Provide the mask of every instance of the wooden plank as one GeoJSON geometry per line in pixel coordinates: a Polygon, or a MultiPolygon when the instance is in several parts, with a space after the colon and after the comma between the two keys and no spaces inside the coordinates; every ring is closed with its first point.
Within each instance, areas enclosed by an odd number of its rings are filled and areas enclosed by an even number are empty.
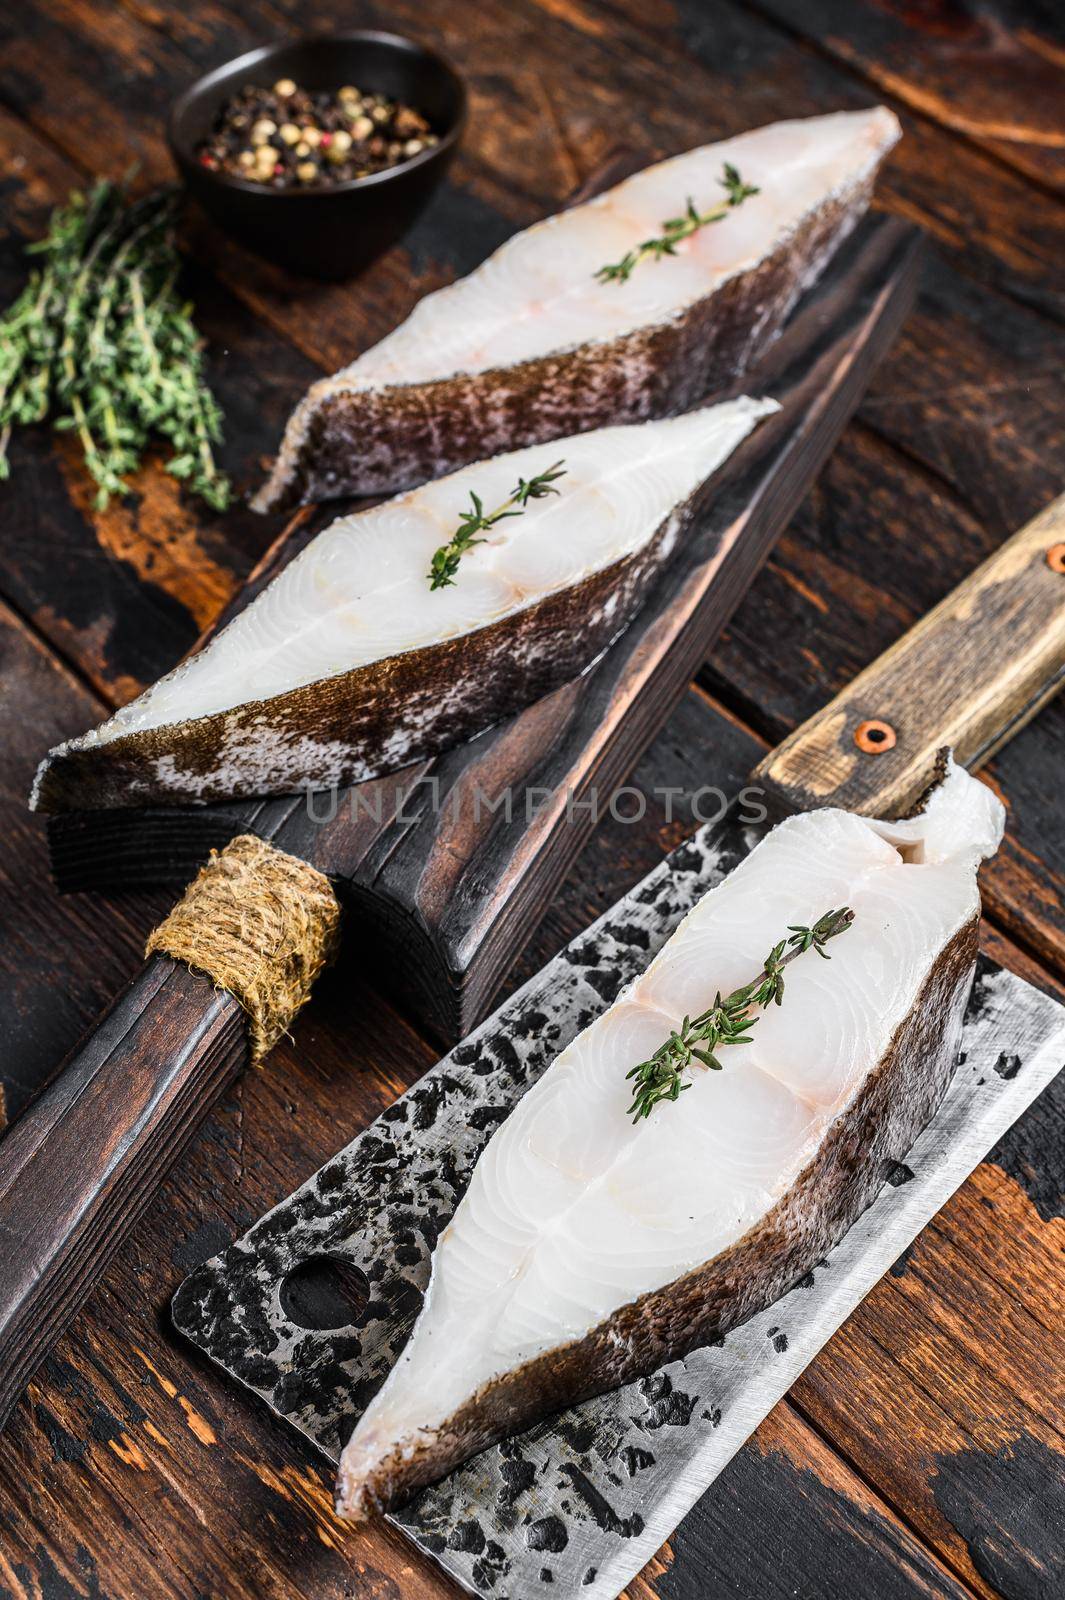
{"type": "MultiPolygon", "coordinates": [[[[178,1593],[420,1593],[427,1579],[404,1549],[348,1542],[339,1557],[321,1538],[336,1537],[324,1511],[327,1483],[277,1432],[176,1354],[155,1331],[155,1311],[191,1259],[171,1260],[192,1238],[204,1253],[278,1197],[394,1090],[422,1049],[347,973],[300,1027],[300,1051],[245,1085],[197,1145],[184,1186],[168,1192],[69,1346],[70,1366],[54,1369],[11,1452],[4,1442],[5,1516],[17,1521],[17,1536],[0,1540],[0,1582],[14,1591],[142,1593],[145,1570],[178,1593]],[[129,1357],[129,1344],[150,1329],[150,1358],[177,1396],[129,1357]],[[181,1396],[215,1433],[217,1444],[202,1444],[181,1396]],[[357,1013],[363,1054],[353,1059],[349,1019],[357,1013]],[[135,1463],[129,1444],[152,1453],[146,1472],[135,1463]]],[[[901,453],[872,462],[864,497],[838,488],[815,504],[784,556],[812,541],[818,600],[841,610],[800,693],[823,698],[816,671],[841,683],[845,656],[860,666],[1045,496],[1037,479],[1062,458],[1053,433],[1055,368],[1041,318],[1014,318],[1002,296],[986,294],[983,284],[1052,311],[1054,259],[1061,262],[1059,214],[977,151],[913,121],[893,169],[914,184],[891,192],[891,204],[918,216],[931,209],[941,249],[976,288],[936,272],[924,304],[930,308],[879,394],[889,403],[866,418],[901,453]],[[879,550],[867,541],[896,494],[914,512],[879,550]],[[870,573],[859,564],[826,576],[840,550],[869,548],[870,573]],[[888,586],[882,608],[874,607],[872,571],[888,586]],[[907,493],[901,486],[911,471],[926,475],[907,493]]],[[[809,54],[728,21],[732,8],[720,6],[699,50],[709,65],[681,64],[684,51],[659,27],[627,38],[616,30],[614,9],[555,5],[556,17],[517,7],[479,12],[475,60],[475,114],[493,118],[497,174],[468,159],[459,172],[465,250],[533,212],[520,187],[538,162],[545,209],[566,163],[595,159],[595,142],[636,108],[666,149],[713,132],[726,115],[737,127],[780,114],[781,107],[820,110],[846,76],[829,75],[809,54]],[[521,106],[521,140],[532,156],[518,167],[505,148],[506,101],[521,106]]],[[[905,1398],[912,1391],[898,1365],[887,1361],[845,1371],[826,1390],[852,1383],[865,1396],[866,1419],[849,1419],[853,1452],[887,1451],[876,1433],[882,1410],[900,1441],[885,1487],[907,1515],[920,1515],[975,1587],[983,1579],[1010,1596],[1030,1600],[1054,1580],[1053,1549],[1042,1570],[1025,1553],[1039,1532],[1022,1493],[1054,1512],[1050,1474],[1007,1446],[967,1444],[961,1422],[944,1414],[935,1396],[920,1402],[921,1449],[914,1459],[900,1459],[905,1398]]],[[[1038,1299],[1029,1282],[1059,1259],[1060,1239],[1043,1215],[1060,1207],[1061,1179],[1046,1154],[1062,1147],[1060,1122],[1026,1118],[999,1154],[1011,1187],[988,1165],[949,1207],[960,1250],[973,1253],[971,1299],[1019,1296],[1038,1321],[1038,1299]]],[[[1054,774],[1061,768],[1062,724],[1045,712],[1008,755],[1009,851],[1018,858],[1006,901],[1024,934],[1035,917],[1049,951],[1055,932],[1060,877],[1045,856],[1055,856],[1054,774]]],[[[379,336],[422,286],[445,280],[444,233],[422,235],[412,264],[406,250],[371,275],[354,308],[324,306],[320,318],[313,294],[293,308],[292,285],[270,281],[260,291],[248,258],[233,254],[269,305],[328,364],[350,353],[353,340],[379,336]]],[[[551,913],[530,964],[638,874],[641,852],[676,842],[677,824],[658,818],[640,845],[631,830],[608,827],[551,913]]],[[[708,1561],[723,1592],[747,1596],[763,1590],[756,1528],[711,1520],[713,1542],[697,1541],[654,1583],[663,1596],[702,1595],[708,1561]]],[[[62,124],[63,100],[78,85],[79,46],[67,51],[34,10],[22,33],[36,33],[29,78],[6,40],[0,88],[25,97],[44,90],[35,116],[62,124]]],[[[825,613],[794,585],[809,582],[802,560],[783,581],[789,605],[768,611],[751,637],[777,630],[776,671],[788,673],[825,613]]],[[[136,74],[135,49],[91,107],[101,110],[107,144],[89,120],[74,132],[75,155],[120,171],[128,160],[122,105],[124,79],[136,74]]],[[[871,1558],[849,1533],[824,1552],[823,1500],[788,1539],[809,1541],[817,1577],[854,1571],[842,1563],[871,1558]]],[[[58,918],[31,878],[18,916],[35,918],[34,952],[63,946],[70,902],[58,918]]],[[[775,1508],[763,1541],[795,1506],[815,1499],[807,1480],[772,1494],[766,1479],[740,1479],[737,1495],[775,1508]]],[[[98,968],[63,961],[63,976],[41,984],[32,1014],[48,1023],[98,968]]],[[[703,737],[697,724],[674,723],[674,741],[698,778],[703,737]]],[[[410,23],[456,44],[468,30],[462,14],[438,22],[425,11],[410,23]]],[[[99,962],[113,959],[111,930],[97,903],[86,916],[99,962]]],[[[144,127],[156,127],[166,88],[156,81],[143,105],[144,127]]],[[[202,29],[217,54],[229,53],[230,36],[213,21],[202,29]]],[[[869,1590],[895,1599],[889,1569],[876,1569],[869,1590]]]]}
{"type": "MultiPolygon", "coordinates": [[[[992,1296],[961,1250],[951,1250],[938,1229],[927,1230],[901,1264],[888,1276],[792,1392],[800,1409],[822,1427],[889,1503],[905,1505],[908,1519],[974,1587],[1011,1594],[1039,1594],[1039,1585],[1060,1582],[1062,1551],[1049,1523],[1029,1517],[1031,1505],[1049,1509],[1060,1496],[1065,1457],[1060,1391],[1065,1359],[1060,1328],[1051,1333],[1004,1296],[992,1296]]],[[[1047,1281],[1048,1305],[1061,1305],[1060,1230],[1057,1274],[1047,1281]]],[[[942,1216],[947,1228],[953,1201],[942,1216]]]]}
{"type": "Polygon", "coordinates": [[[0,1128],[18,1116],[52,1073],[86,1026],[138,965],[143,940],[165,897],[154,895],[136,903],[120,900],[103,909],[95,898],[78,895],[59,905],[51,888],[43,827],[26,810],[26,796],[43,740],[69,737],[101,714],[101,704],[50,655],[14,614],[0,604],[0,650],[4,681],[3,712],[4,783],[0,795],[0,836],[4,841],[0,872],[0,981],[5,1047],[0,1058],[0,1128]],[[106,940],[100,938],[101,920],[109,928],[106,940]]]}
{"type": "Polygon", "coordinates": [[[60,1334],[75,1317],[209,1109],[248,1061],[248,1032],[239,1002],[205,974],[155,955],[107,1011],[34,1104],[9,1131],[0,1145],[0,1239],[3,1243],[4,1274],[0,1296],[0,1428],[60,1334]]]}
{"type": "Polygon", "coordinates": [[[994,0],[990,4],[925,7],[886,6],[863,0],[757,0],[760,8],[823,52],[849,65],[882,91],[902,99],[912,110],[991,152],[1000,161],[1060,194],[1065,192],[1065,140],[1060,109],[1065,99],[1065,37],[1052,10],[994,0]],[[964,97],[957,95],[959,79],[967,85],[964,97]]]}
{"type": "MultiPolygon", "coordinates": [[[[915,313],[868,393],[860,416],[867,426],[926,474],[930,493],[951,491],[969,514],[1000,538],[1061,490],[1065,423],[1062,418],[1065,383],[1061,371],[1065,332],[1058,325],[950,269],[931,252],[915,313]]],[[[1061,239],[1065,244],[1065,207],[1046,205],[1044,210],[1062,218],[1061,239]]]]}
{"type": "MultiPolygon", "coordinates": [[[[12,441],[4,540],[0,555],[0,589],[112,705],[131,697],[183,655],[222,606],[280,524],[280,518],[260,518],[239,504],[223,516],[211,513],[184,494],[156,456],[151,457],[131,496],[100,513],[92,504],[94,490],[71,435],[38,429],[16,431],[12,441]]],[[[263,453],[273,447],[293,390],[316,375],[308,362],[257,322],[238,299],[225,293],[200,267],[186,273],[189,292],[197,307],[197,322],[209,344],[209,376],[226,414],[227,439],[221,457],[240,491],[258,481],[263,453]]],[[[0,289],[6,303],[23,283],[27,265],[22,246],[41,236],[49,209],[81,181],[77,170],[10,114],[0,110],[0,162],[11,175],[6,188],[12,226],[0,249],[0,289]]]]}
{"type": "Polygon", "coordinates": [[[657,1559],[627,1591],[632,1600],[704,1600],[709,1575],[713,1573],[714,1593],[732,1594],[745,1600],[791,1600],[795,1595],[826,1600],[854,1596],[891,1600],[918,1595],[959,1597],[970,1592],[896,1517],[883,1500],[846,1466],[815,1432],[800,1423],[795,1410],[785,1402],[774,1410],[682,1524],[657,1559]],[[722,1551],[728,1549],[728,1576],[722,1573],[722,1551]]]}

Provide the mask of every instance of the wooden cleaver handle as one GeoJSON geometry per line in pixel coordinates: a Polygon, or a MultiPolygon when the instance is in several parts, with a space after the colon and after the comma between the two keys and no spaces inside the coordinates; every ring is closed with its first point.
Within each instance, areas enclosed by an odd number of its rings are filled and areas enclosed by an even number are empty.
{"type": "Polygon", "coordinates": [[[201,1119],[248,1058],[244,1015],[236,999],[168,957],[155,955],[82,1042],[47,1089],[0,1143],[0,1426],[48,1350],[87,1297],[201,1119]]]}
{"type": "Polygon", "coordinates": [[[1065,682],[1065,498],[1063,494],[1010,539],[827,705],[783,741],[755,768],[754,781],[768,789],[771,799],[793,811],[834,804],[864,814],[905,814],[927,786],[938,749],[949,744],[958,761],[973,770],[981,765],[1046,703],[1065,682]]]}

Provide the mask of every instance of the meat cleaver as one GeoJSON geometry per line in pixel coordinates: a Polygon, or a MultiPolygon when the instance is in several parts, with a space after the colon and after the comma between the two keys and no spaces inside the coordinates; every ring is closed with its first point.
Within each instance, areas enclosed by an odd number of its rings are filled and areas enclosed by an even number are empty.
{"type": "MultiPolygon", "coordinates": [[[[614,1600],[849,1313],[1065,1063],[1065,1006],[981,957],[954,1078],[941,1108],[899,1168],[893,1166],[876,1200],[826,1260],[777,1302],[723,1338],[646,1378],[572,1409],[476,1457],[390,1518],[469,1592],[486,1600],[614,1600]]],[[[745,821],[750,789],[727,815],[682,845],[314,1176],[179,1288],[171,1310],[178,1330],[333,1459],[402,1347],[428,1281],[432,1246],[465,1188],[473,1164],[495,1127],[554,1057],[651,960],[687,910],[755,845],[766,825],[745,821]]],[[[905,812],[923,789],[944,740],[971,767],[985,760],[1057,690],[1065,673],[1065,577],[1061,572],[1064,496],[1014,538],[839,696],[762,761],[751,778],[776,810],[842,803],[865,813],[905,812]]]]}
{"type": "MultiPolygon", "coordinates": [[[[43,1093],[0,1143],[0,1423],[52,1344],[76,1312],[203,1116],[247,1059],[247,1037],[237,1001],[179,963],[155,955],[43,1093]]],[[[919,795],[945,742],[967,766],[982,763],[1060,687],[1065,671],[1065,579],[1061,557],[1065,505],[1063,496],[1010,540],[828,706],[765,758],[754,775],[772,802],[795,809],[839,802],[864,812],[901,812],[919,795]]],[[[329,871],[306,809],[294,804],[275,834],[278,842],[329,871]]],[[[748,835],[734,815],[715,833],[714,857],[725,864],[748,845],[748,835]]],[[[565,1038],[528,1020],[524,1049],[534,1048],[541,1066],[565,1038]]],[[[432,1108],[443,1081],[439,1067],[432,1087],[410,1091],[432,1108]]],[[[500,1074],[483,1079],[478,1094],[499,1095],[500,1074]]],[[[564,988],[577,977],[564,964],[558,980],[564,988]]],[[[385,1127],[406,1112],[386,1112],[385,1127]]],[[[683,847],[672,868],[683,871],[683,847]]],[[[514,1022],[513,1001],[502,1015],[514,1022]]],[[[333,848],[338,834],[324,830],[333,848]]]]}

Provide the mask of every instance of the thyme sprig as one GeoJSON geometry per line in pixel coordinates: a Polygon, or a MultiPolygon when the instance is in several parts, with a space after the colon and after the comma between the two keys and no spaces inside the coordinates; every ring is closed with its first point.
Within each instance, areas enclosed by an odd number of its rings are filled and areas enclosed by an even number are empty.
{"type": "Polygon", "coordinates": [[[537,500],[559,492],[554,486],[556,480],[565,475],[564,462],[560,460],[543,472],[528,480],[520,478],[516,487],[506,501],[492,512],[485,513],[482,500],[474,491],[470,493],[470,507],[461,514],[458,528],[450,541],[435,551],[427,577],[433,590],[452,585],[462,557],[470,548],[486,541],[476,536],[505,518],[521,515],[530,500],[537,500]]]}
{"type": "Polygon", "coordinates": [[[784,993],[784,968],[811,947],[826,960],[825,944],[852,925],[855,913],[847,907],[827,912],[813,926],[789,925],[788,937],[773,945],[757,978],[723,999],[718,993],[712,1006],[695,1018],[687,1017],[649,1059],[637,1065],[625,1076],[635,1081],[633,1102],[628,1111],[635,1123],[650,1115],[655,1105],[664,1100],[674,1101],[692,1084],[681,1077],[696,1061],[710,1070],[723,1069],[716,1052],[724,1045],[751,1043],[749,1030],[759,1018],[752,1013],[773,1003],[781,1005],[784,993]]]}
{"type": "Polygon", "coordinates": [[[720,221],[732,210],[748,198],[761,192],[757,187],[744,183],[736,167],[725,162],[719,183],[726,189],[726,200],[701,214],[689,196],[684,215],[662,223],[662,235],[645,241],[622,257],[620,261],[599,268],[594,275],[598,281],[623,283],[628,280],[636,266],[647,256],[655,260],[675,254],[677,244],[703,227],[720,221]]]}
{"type": "Polygon", "coordinates": [[[112,496],[123,495],[153,434],[167,441],[173,451],[166,468],[215,510],[224,510],[232,498],[230,484],[215,462],[213,448],[221,438],[221,412],[204,380],[200,339],[192,320],[192,308],[176,291],[180,262],[173,238],[177,191],[161,191],[131,203],[123,185],[104,181],[52,211],[46,236],[28,251],[42,259],[17,300],[0,319],[0,480],[11,475],[7,451],[12,428],[55,418],[55,428],[77,432],[88,468],[97,485],[96,506],[103,510],[112,496]]]}

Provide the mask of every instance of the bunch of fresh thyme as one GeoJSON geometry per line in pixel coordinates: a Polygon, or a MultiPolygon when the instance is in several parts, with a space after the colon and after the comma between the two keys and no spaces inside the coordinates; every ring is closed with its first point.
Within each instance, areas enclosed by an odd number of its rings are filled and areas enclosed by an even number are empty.
{"type": "Polygon", "coordinates": [[[759,193],[759,188],[744,183],[735,167],[725,162],[720,182],[726,191],[726,200],[704,213],[700,213],[690,197],[683,216],[662,223],[662,236],[646,240],[615,263],[604,266],[597,270],[594,277],[603,282],[625,282],[639,263],[647,256],[656,260],[675,254],[677,244],[706,225],[721,221],[730,211],[748,198],[759,193]]]}
{"type": "Polygon", "coordinates": [[[505,502],[494,511],[485,514],[481,498],[471,490],[471,507],[461,514],[459,526],[449,543],[438,548],[433,555],[430,570],[427,575],[432,590],[452,585],[462,556],[475,545],[486,542],[477,536],[505,518],[521,515],[529,501],[560,492],[552,486],[565,472],[563,460],[529,480],[519,479],[517,486],[505,502]]]}
{"type": "Polygon", "coordinates": [[[790,937],[777,943],[767,956],[763,968],[753,982],[738,989],[724,999],[718,993],[712,1006],[695,1018],[687,1017],[650,1058],[633,1068],[626,1077],[635,1080],[634,1099],[628,1110],[635,1123],[649,1115],[655,1105],[664,1100],[675,1101],[691,1084],[680,1077],[695,1061],[712,1070],[722,1070],[722,1064],[715,1053],[721,1046],[751,1042],[748,1031],[759,1019],[751,1013],[772,1003],[781,1005],[784,993],[783,968],[811,947],[826,960],[825,943],[851,926],[855,914],[848,908],[826,912],[812,927],[789,926],[790,937]]]}
{"type": "Polygon", "coordinates": [[[0,479],[10,476],[7,449],[12,427],[55,417],[55,427],[77,431],[89,470],[97,484],[96,506],[105,508],[111,496],[124,494],[152,434],[167,440],[173,452],[166,469],[216,510],[224,510],[232,498],[229,482],[214,460],[213,447],[221,437],[221,413],[204,380],[200,342],[187,304],[175,289],[180,263],[172,235],[177,191],[163,191],[131,203],[122,185],[101,181],[87,194],[73,194],[68,205],[54,209],[46,237],[29,250],[42,259],[20,296],[0,319],[0,479]]]}

